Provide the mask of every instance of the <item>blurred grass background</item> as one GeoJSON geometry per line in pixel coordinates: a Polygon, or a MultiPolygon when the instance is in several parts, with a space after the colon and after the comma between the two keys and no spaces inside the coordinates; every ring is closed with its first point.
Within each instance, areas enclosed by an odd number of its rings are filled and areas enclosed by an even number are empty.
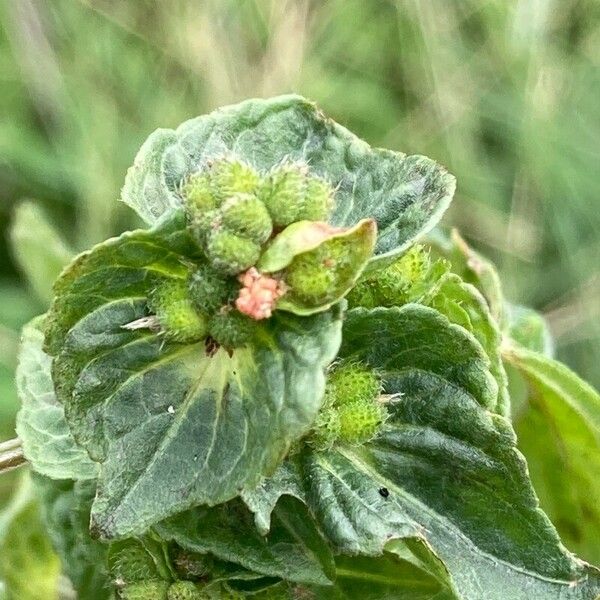
{"type": "Polygon", "coordinates": [[[598,387],[600,383],[600,73],[600,2],[594,0],[261,0],[0,0],[0,439],[11,437],[17,404],[13,376],[20,326],[34,315],[44,311],[48,297],[28,287],[20,275],[8,234],[15,208],[23,199],[36,198],[72,248],[80,250],[136,224],[130,212],[116,201],[126,172],[139,146],[155,127],[174,127],[183,120],[246,97],[295,91],[315,100],[329,114],[372,144],[432,156],[458,177],[458,192],[446,223],[456,225],[473,245],[495,260],[501,270],[508,299],[536,307],[547,315],[557,340],[557,356],[598,387]]]}

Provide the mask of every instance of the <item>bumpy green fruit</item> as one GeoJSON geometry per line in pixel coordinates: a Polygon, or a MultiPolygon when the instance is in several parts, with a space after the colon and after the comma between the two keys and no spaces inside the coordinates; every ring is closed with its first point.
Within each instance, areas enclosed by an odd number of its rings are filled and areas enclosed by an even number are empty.
{"type": "Polygon", "coordinates": [[[379,398],[381,391],[381,382],[379,377],[374,370],[361,363],[355,362],[346,362],[338,365],[331,371],[328,377],[326,387],[326,395],[331,397],[331,401],[339,406],[346,403],[363,402],[365,401],[370,402],[375,401],[379,398]]]}
{"type": "Polygon", "coordinates": [[[226,158],[215,161],[210,168],[210,182],[213,195],[219,205],[228,198],[237,193],[253,193],[257,191],[260,183],[260,178],[257,172],[248,165],[240,161],[226,158]]]}
{"type": "Polygon", "coordinates": [[[256,330],[257,322],[236,310],[228,310],[215,314],[211,319],[209,325],[209,332],[211,337],[222,346],[229,350],[244,346],[250,341],[256,330]]]}
{"type": "Polygon", "coordinates": [[[210,178],[207,173],[198,173],[191,176],[181,190],[185,199],[186,208],[189,214],[193,216],[205,213],[216,208],[218,204],[213,194],[210,178]]]}
{"type": "Polygon", "coordinates": [[[378,306],[400,306],[410,300],[411,292],[416,285],[426,277],[431,265],[429,257],[423,246],[416,245],[395,262],[380,270],[371,273],[366,277],[360,280],[347,296],[350,306],[360,306],[371,308],[378,306]]]}
{"type": "Polygon", "coordinates": [[[306,184],[304,198],[299,212],[297,220],[326,221],[330,213],[333,201],[333,190],[330,184],[324,180],[316,177],[308,177],[306,184]]]}
{"type": "Polygon", "coordinates": [[[189,292],[192,302],[198,311],[205,314],[211,314],[215,312],[234,298],[239,286],[235,285],[234,280],[224,278],[216,271],[211,267],[207,265],[202,265],[190,274],[189,283],[189,292]]]}
{"type": "Polygon", "coordinates": [[[206,250],[209,260],[214,267],[224,273],[232,275],[237,274],[247,269],[256,263],[260,255],[260,245],[250,239],[242,237],[224,229],[214,231],[210,233],[206,250]]]}
{"type": "Polygon", "coordinates": [[[187,280],[168,280],[158,284],[149,296],[148,303],[150,309],[155,313],[164,334],[167,338],[179,342],[191,342],[201,340],[207,336],[207,318],[195,309],[189,294],[187,280]]]}
{"type": "Polygon", "coordinates": [[[319,413],[315,422],[314,429],[314,433],[310,440],[311,445],[320,450],[330,449],[340,437],[341,429],[340,417],[336,408],[330,404],[325,404],[319,413]]]}
{"type": "Polygon", "coordinates": [[[159,579],[158,570],[151,555],[148,553],[140,542],[136,540],[126,540],[112,543],[108,552],[108,564],[110,572],[112,578],[125,584],[150,580],[159,579]]]}
{"type": "Polygon", "coordinates": [[[199,246],[203,248],[204,247],[211,232],[219,228],[221,220],[221,215],[219,209],[213,209],[202,213],[190,214],[189,219],[189,229],[194,239],[199,246]]]}
{"type": "Polygon", "coordinates": [[[294,259],[288,270],[286,277],[286,283],[302,300],[317,303],[327,298],[330,293],[335,280],[334,273],[323,266],[321,257],[316,252],[301,255],[294,259]]]}
{"type": "Polygon", "coordinates": [[[339,406],[338,413],[340,425],[339,436],[339,441],[351,444],[362,444],[372,440],[387,417],[387,412],[384,406],[378,402],[368,401],[349,402],[339,406]]]}
{"type": "Polygon", "coordinates": [[[151,581],[135,583],[127,585],[120,591],[120,596],[121,600],[167,600],[167,595],[169,586],[169,582],[156,580],[158,581],[151,581]]]}
{"type": "Polygon", "coordinates": [[[271,216],[274,225],[278,227],[285,227],[298,220],[303,204],[305,193],[307,175],[305,166],[289,163],[282,166],[272,171],[261,191],[260,198],[264,203],[271,216]]]}
{"type": "Polygon", "coordinates": [[[179,581],[174,583],[169,587],[167,596],[168,600],[202,600],[205,596],[198,587],[194,583],[187,581],[179,581]]]}
{"type": "Polygon", "coordinates": [[[270,216],[264,204],[255,196],[248,194],[236,193],[225,201],[221,208],[223,226],[230,231],[236,234],[250,239],[259,244],[264,243],[271,235],[273,228],[273,224],[270,216]]]}

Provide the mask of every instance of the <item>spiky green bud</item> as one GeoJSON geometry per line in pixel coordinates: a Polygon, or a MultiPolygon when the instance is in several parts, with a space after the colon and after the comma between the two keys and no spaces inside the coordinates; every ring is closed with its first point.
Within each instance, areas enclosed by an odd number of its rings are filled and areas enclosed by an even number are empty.
{"type": "Polygon", "coordinates": [[[256,321],[234,309],[218,312],[211,319],[209,323],[209,334],[215,341],[225,348],[229,350],[244,346],[250,341],[256,330],[256,321]]]}
{"type": "Polygon", "coordinates": [[[247,193],[251,194],[257,191],[260,183],[260,177],[257,172],[248,165],[238,160],[227,158],[214,161],[210,168],[210,182],[213,195],[219,205],[236,193],[247,193]]]}
{"type": "Polygon", "coordinates": [[[387,411],[384,405],[376,401],[361,400],[342,404],[338,409],[339,422],[340,426],[339,433],[339,441],[344,443],[355,444],[362,444],[371,441],[387,418],[387,411]]]}
{"type": "Polygon", "coordinates": [[[181,343],[198,341],[205,338],[207,334],[207,317],[195,309],[189,293],[187,281],[178,279],[160,282],[151,293],[148,299],[148,304],[151,311],[156,315],[162,331],[167,338],[181,343]]]}
{"type": "Polygon", "coordinates": [[[169,587],[167,596],[168,600],[203,600],[205,596],[195,583],[188,581],[177,581],[169,587]]]}
{"type": "Polygon", "coordinates": [[[316,251],[317,252],[306,253],[295,258],[287,271],[285,280],[288,285],[302,301],[316,304],[327,299],[335,282],[335,275],[331,269],[327,269],[323,262],[324,258],[322,252],[316,251]]]}
{"type": "Polygon", "coordinates": [[[326,386],[326,395],[331,397],[331,401],[338,406],[348,403],[361,402],[367,401],[372,402],[376,401],[379,397],[381,392],[381,381],[376,371],[359,362],[346,362],[338,365],[329,373],[326,386]]]}
{"type": "Polygon", "coordinates": [[[259,244],[264,243],[271,235],[273,228],[273,224],[270,216],[264,204],[255,196],[249,194],[237,193],[232,196],[225,201],[221,209],[223,226],[230,231],[236,234],[250,239],[259,244]]]}
{"type": "Polygon", "coordinates": [[[188,218],[189,224],[189,229],[195,241],[199,247],[204,248],[211,232],[212,232],[219,228],[221,221],[221,215],[219,209],[215,209],[204,212],[190,215],[188,218]]]}
{"type": "Polygon", "coordinates": [[[166,581],[154,580],[156,581],[147,581],[126,585],[120,590],[119,594],[120,600],[167,600],[167,595],[170,583],[166,581]]]}
{"type": "Polygon", "coordinates": [[[369,308],[373,308],[377,306],[400,306],[411,300],[417,287],[422,282],[427,278],[431,266],[431,262],[427,253],[423,246],[415,245],[401,257],[383,269],[370,273],[358,282],[348,295],[349,306],[363,306],[369,308]]]}
{"type": "Polygon", "coordinates": [[[323,450],[330,449],[340,437],[341,426],[340,419],[337,408],[330,404],[325,403],[323,407],[317,416],[314,426],[314,433],[310,440],[311,445],[318,450],[323,450]]]}
{"type": "Polygon", "coordinates": [[[330,184],[326,181],[320,178],[314,177],[309,177],[306,182],[303,201],[302,201],[297,220],[324,221],[328,219],[333,203],[333,190],[330,184]]]}
{"type": "Polygon", "coordinates": [[[232,275],[240,273],[255,264],[259,257],[261,248],[259,244],[247,238],[242,237],[231,232],[225,229],[220,229],[210,233],[206,250],[209,259],[214,268],[218,269],[223,273],[232,275]]]}
{"type": "Polygon", "coordinates": [[[141,543],[136,540],[125,540],[112,543],[108,552],[108,564],[110,572],[112,578],[125,584],[150,580],[159,579],[158,570],[151,555],[148,553],[141,543]]]}
{"type": "Polygon", "coordinates": [[[271,216],[274,225],[278,227],[285,227],[298,220],[305,194],[307,171],[305,166],[291,163],[287,163],[273,170],[267,179],[261,190],[260,197],[271,216]]]}
{"type": "Polygon", "coordinates": [[[183,185],[182,191],[185,201],[186,210],[190,216],[200,215],[217,208],[218,204],[213,194],[210,178],[207,173],[196,173],[190,177],[188,181],[183,185]]]}
{"type": "Polygon", "coordinates": [[[205,264],[200,266],[190,274],[188,285],[190,298],[196,309],[203,314],[212,314],[225,305],[231,300],[235,298],[236,293],[239,286],[235,285],[235,280],[225,278],[213,268],[205,264]]]}

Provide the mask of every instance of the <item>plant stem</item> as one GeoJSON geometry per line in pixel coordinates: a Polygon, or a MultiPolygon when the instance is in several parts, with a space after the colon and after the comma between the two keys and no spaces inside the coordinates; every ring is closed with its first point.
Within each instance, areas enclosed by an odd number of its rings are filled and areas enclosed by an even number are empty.
{"type": "Polygon", "coordinates": [[[16,438],[2,443],[0,443],[0,475],[24,464],[27,462],[24,456],[20,438],[16,438]]]}

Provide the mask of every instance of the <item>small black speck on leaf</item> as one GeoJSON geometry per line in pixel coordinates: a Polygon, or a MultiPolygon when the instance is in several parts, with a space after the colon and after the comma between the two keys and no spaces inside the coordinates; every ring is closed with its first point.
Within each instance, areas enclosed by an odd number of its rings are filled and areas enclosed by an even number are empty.
{"type": "Polygon", "coordinates": [[[389,496],[389,491],[386,487],[382,487],[378,490],[380,495],[384,498],[388,498],[389,496]]]}

